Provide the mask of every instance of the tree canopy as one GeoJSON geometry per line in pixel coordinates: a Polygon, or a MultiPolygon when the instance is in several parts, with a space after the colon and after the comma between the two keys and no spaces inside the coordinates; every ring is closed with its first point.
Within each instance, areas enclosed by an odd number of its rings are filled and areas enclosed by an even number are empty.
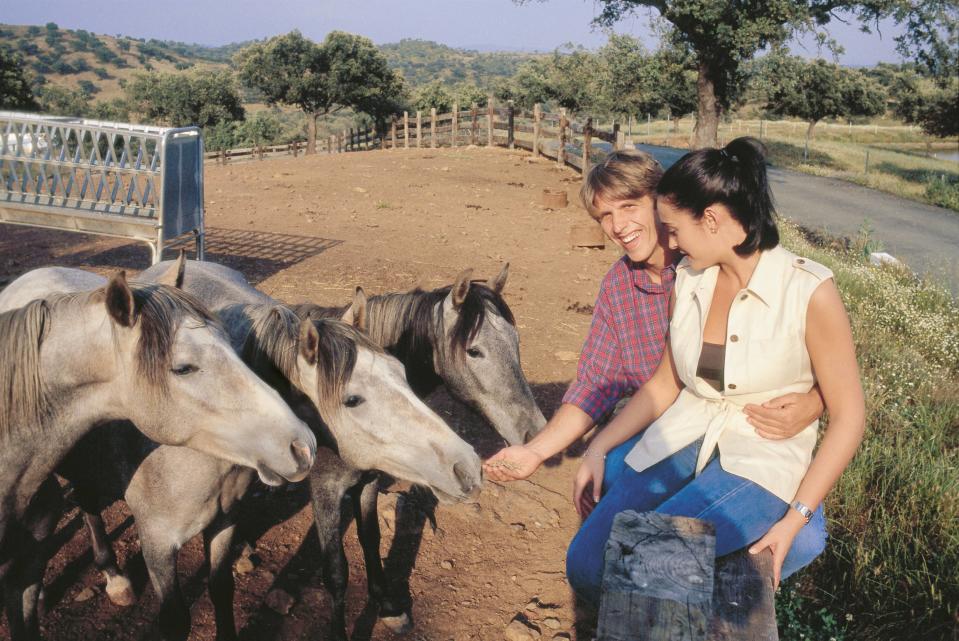
{"type": "Polygon", "coordinates": [[[155,72],[138,74],[125,86],[125,93],[130,110],[138,114],[143,121],[160,123],[172,126],[190,126],[209,127],[223,120],[243,120],[244,110],[232,73],[224,71],[201,71],[184,73],[161,73],[155,72]]]}
{"type": "Polygon", "coordinates": [[[0,46],[0,109],[21,110],[33,110],[39,107],[31,89],[29,78],[24,66],[22,57],[18,54],[8,50],[0,46]]]}
{"type": "Polygon", "coordinates": [[[885,111],[885,97],[879,85],[861,72],[819,59],[810,62],[798,57],[784,57],[767,67],[767,72],[775,77],[776,81],[772,83],[767,108],[774,113],[800,118],[808,122],[807,138],[811,138],[816,123],[827,117],[875,116],[885,111]]]}
{"type": "Polygon", "coordinates": [[[385,59],[369,39],[337,31],[330,32],[322,44],[317,44],[294,31],[241,50],[235,58],[242,82],[263,92],[269,103],[296,106],[309,116],[308,151],[315,152],[316,118],[348,108],[369,115],[381,123],[391,114],[398,110],[398,102],[404,95],[404,86],[401,78],[389,68],[385,59]]]}

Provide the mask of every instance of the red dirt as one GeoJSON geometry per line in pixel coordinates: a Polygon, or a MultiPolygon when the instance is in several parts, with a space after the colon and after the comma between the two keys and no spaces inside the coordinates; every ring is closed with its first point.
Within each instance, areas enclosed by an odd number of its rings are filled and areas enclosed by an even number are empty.
{"type": "MultiPolygon", "coordinates": [[[[544,414],[551,416],[575,370],[575,359],[586,333],[599,281],[618,255],[615,250],[569,249],[569,226],[587,220],[577,202],[578,176],[547,161],[499,149],[463,149],[383,151],[206,167],[208,258],[242,270],[257,287],[282,301],[345,304],[357,284],[371,294],[447,284],[464,268],[475,267],[474,277],[492,277],[506,260],[511,264],[505,295],[518,320],[525,370],[544,414]],[[542,189],[567,189],[571,206],[558,212],[539,206],[542,189]]],[[[577,623],[573,600],[564,575],[565,547],[579,524],[569,498],[575,459],[554,460],[529,481],[504,486],[487,481],[478,505],[438,506],[435,533],[427,523],[418,551],[407,522],[424,519],[415,504],[393,513],[398,494],[382,497],[383,553],[396,574],[416,558],[410,581],[416,627],[405,638],[417,641],[502,640],[505,627],[519,613],[540,628],[543,639],[590,639],[589,623],[577,623]]],[[[243,535],[254,548],[254,570],[237,576],[236,617],[242,639],[324,639],[330,603],[318,577],[311,511],[302,488],[263,494],[253,500],[243,535]],[[290,613],[282,617],[264,604],[267,593],[278,587],[296,600],[290,613]]],[[[65,543],[46,571],[46,610],[42,623],[45,639],[139,639],[149,636],[158,605],[147,582],[134,527],[125,506],[116,505],[105,515],[122,564],[129,568],[140,598],[130,609],[113,606],[103,593],[103,580],[92,566],[88,541],[75,509],[62,518],[58,537],[65,543]]],[[[65,264],[106,273],[121,267],[134,272],[148,265],[147,247],[117,240],[0,225],[0,285],[34,267],[65,264]]],[[[180,582],[193,608],[193,640],[214,639],[212,610],[205,591],[201,543],[195,539],[180,554],[180,582]]],[[[365,571],[353,529],[345,537],[351,572],[348,614],[355,640],[387,640],[395,637],[366,612],[365,571]]],[[[485,457],[499,449],[500,439],[476,416],[438,391],[429,403],[485,457]]]]}

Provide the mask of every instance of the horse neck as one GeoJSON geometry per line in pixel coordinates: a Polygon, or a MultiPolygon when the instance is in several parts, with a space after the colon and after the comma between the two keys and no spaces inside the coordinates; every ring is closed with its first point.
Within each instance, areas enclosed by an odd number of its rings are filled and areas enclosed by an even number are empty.
{"type": "MultiPolygon", "coordinates": [[[[53,472],[57,464],[65,457],[78,441],[97,425],[107,420],[123,418],[116,404],[112,381],[97,380],[93,381],[78,379],[73,372],[54,370],[46,381],[50,406],[47,415],[37,428],[38,434],[7,434],[0,450],[0,487],[4,488],[4,498],[11,501],[16,514],[22,515],[42,482],[53,472]],[[63,373],[71,378],[67,382],[63,373]]],[[[94,358],[95,346],[88,346],[85,350],[73,351],[70,357],[80,360],[87,356],[94,358]]]]}
{"type": "Polygon", "coordinates": [[[443,335],[442,318],[438,310],[445,298],[432,292],[415,291],[402,294],[388,294],[369,297],[366,317],[370,338],[400,360],[405,365],[408,382],[417,395],[423,396],[443,383],[435,368],[434,354],[443,335]]]}

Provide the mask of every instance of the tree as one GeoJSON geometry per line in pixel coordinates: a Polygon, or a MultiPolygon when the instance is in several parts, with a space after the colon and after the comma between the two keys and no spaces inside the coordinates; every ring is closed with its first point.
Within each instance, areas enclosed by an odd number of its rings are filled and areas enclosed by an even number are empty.
{"type": "Polygon", "coordinates": [[[917,124],[928,134],[943,137],[955,137],[959,135],[959,81],[945,82],[937,82],[913,72],[906,72],[897,76],[890,86],[890,91],[896,115],[908,123],[917,124]]]}
{"type": "Polygon", "coordinates": [[[824,118],[833,117],[872,116],[880,114],[885,110],[885,97],[879,85],[859,72],[819,59],[809,62],[797,57],[784,57],[779,61],[769,66],[767,71],[774,74],[775,82],[770,83],[771,88],[767,108],[775,113],[800,118],[808,122],[806,138],[808,144],[817,123],[824,118]]]}
{"type": "Polygon", "coordinates": [[[89,95],[77,90],[69,90],[61,86],[48,85],[44,87],[40,93],[41,110],[45,113],[58,116],[79,117],[88,116],[90,109],[90,100],[89,95]]]}
{"type": "Polygon", "coordinates": [[[452,108],[453,98],[447,87],[440,81],[437,80],[421,86],[414,91],[411,105],[413,109],[423,111],[428,111],[433,108],[437,109],[437,113],[446,113],[450,112],[452,108]]]}
{"type": "Polygon", "coordinates": [[[222,120],[243,120],[244,110],[233,75],[225,71],[202,71],[193,73],[137,73],[124,89],[131,110],[139,115],[139,119],[177,127],[193,125],[201,127],[208,127],[222,120]]]}
{"type": "Polygon", "coordinates": [[[697,116],[693,143],[694,147],[716,146],[720,119],[734,101],[741,65],[763,49],[783,44],[799,32],[815,31],[842,13],[859,18],[865,24],[891,14],[898,22],[908,22],[909,16],[916,16],[924,6],[955,4],[953,0],[747,0],[732,2],[721,0],[599,0],[604,9],[594,22],[601,26],[611,26],[625,16],[643,8],[654,11],[671,26],[671,38],[689,47],[695,56],[697,69],[697,116]]]}
{"type": "Polygon", "coordinates": [[[237,132],[239,139],[255,147],[274,142],[279,136],[281,132],[281,125],[276,116],[268,111],[258,111],[237,126],[237,132]]]}
{"type": "Polygon", "coordinates": [[[597,76],[597,60],[595,55],[581,48],[572,48],[568,46],[554,51],[551,57],[533,59],[522,64],[513,78],[513,88],[517,105],[529,109],[536,103],[551,102],[575,112],[587,110],[594,106],[599,90],[599,80],[597,76]]]}
{"type": "Polygon", "coordinates": [[[39,108],[30,86],[30,79],[26,70],[21,56],[0,46],[0,109],[23,110],[33,110],[39,108]]]}
{"type": "Polygon", "coordinates": [[[298,107],[308,115],[308,153],[315,153],[317,118],[348,108],[370,115],[381,126],[388,116],[399,109],[398,102],[405,93],[402,79],[389,68],[385,59],[369,39],[341,32],[331,32],[320,46],[304,37],[297,30],[241,50],[235,59],[244,83],[262,92],[270,104],[285,104],[298,107]]]}

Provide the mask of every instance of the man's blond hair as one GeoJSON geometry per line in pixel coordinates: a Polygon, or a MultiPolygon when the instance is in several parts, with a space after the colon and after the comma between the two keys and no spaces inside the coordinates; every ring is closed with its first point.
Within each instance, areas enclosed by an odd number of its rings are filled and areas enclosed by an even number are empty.
{"type": "Polygon", "coordinates": [[[647,196],[655,197],[656,188],[663,173],[663,168],[648,152],[632,149],[611,151],[603,160],[592,167],[582,185],[580,192],[582,203],[592,217],[598,219],[599,215],[595,207],[595,201],[597,197],[610,201],[637,199],[647,196]]]}

